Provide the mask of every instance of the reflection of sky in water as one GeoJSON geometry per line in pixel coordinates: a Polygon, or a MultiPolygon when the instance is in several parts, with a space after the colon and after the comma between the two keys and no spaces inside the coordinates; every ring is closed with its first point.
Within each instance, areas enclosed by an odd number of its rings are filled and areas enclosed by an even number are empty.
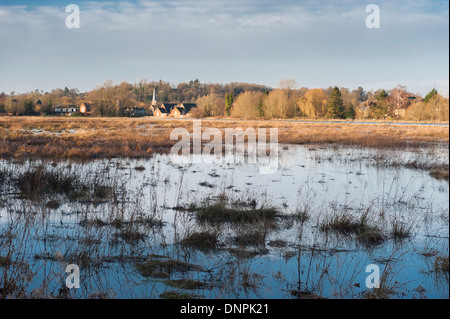
{"type": "MultiPolygon", "coordinates": [[[[281,207],[284,213],[293,213],[308,206],[310,219],[306,224],[302,241],[299,240],[299,226],[297,222],[282,224],[281,229],[269,232],[267,242],[278,239],[288,241],[285,248],[266,247],[265,254],[243,261],[238,265],[263,276],[253,278],[262,284],[259,289],[245,291],[230,283],[227,290],[223,286],[197,292],[206,297],[243,298],[280,298],[289,297],[288,289],[293,289],[298,278],[298,248],[304,247],[301,260],[303,288],[315,289],[325,296],[341,296],[339,290],[345,287],[355,296],[364,291],[365,267],[373,262],[383,268],[394,258],[395,281],[405,284],[396,288],[406,293],[406,297],[421,296],[414,288],[425,286],[427,297],[448,297],[448,284],[437,283],[434,276],[427,273],[432,259],[424,257],[420,253],[433,249],[448,255],[448,233],[449,189],[448,182],[432,179],[427,170],[387,167],[381,164],[416,161],[429,164],[431,157],[435,162],[448,163],[448,149],[432,152],[417,151],[403,152],[358,150],[349,148],[313,149],[303,146],[280,149],[279,170],[274,175],[261,175],[257,164],[198,164],[176,165],[165,155],[158,155],[148,160],[122,160],[98,161],[85,164],[72,164],[71,169],[82,172],[87,179],[106,169],[110,177],[126,188],[124,210],[126,214],[135,212],[135,206],[143,213],[155,211],[156,216],[165,220],[164,234],[151,233],[143,248],[155,253],[189,256],[189,262],[202,265],[206,269],[218,269],[229,262],[228,271],[237,265],[235,257],[222,251],[207,254],[193,250],[186,255],[173,245],[174,237],[182,238],[183,234],[202,229],[185,213],[177,213],[170,208],[177,206],[187,206],[192,203],[198,204],[207,198],[226,194],[233,199],[256,199],[260,205],[281,207]],[[416,236],[402,244],[389,240],[384,244],[371,249],[364,248],[354,240],[331,235],[325,238],[317,228],[317,222],[333,212],[333,206],[336,211],[348,210],[357,216],[370,206],[375,214],[385,210],[385,226],[389,230],[391,220],[397,220],[406,225],[411,225],[416,236]],[[310,248],[315,245],[324,250],[311,252],[310,248]],[[138,165],[146,168],[142,172],[134,170],[138,165]],[[326,267],[330,268],[326,275],[320,272],[326,267]],[[200,186],[205,181],[212,187],[200,186]],[[294,257],[285,259],[290,251],[294,257]],[[312,258],[314,266],[310,268],[309,263],[312,258]]],[[[109,204],[94,206],[77,202],[63,204],[57,213],[51,214],[49,229],[43,230],[36,224],[38,236],[55,235],[55,241],[37,241],[30,254],[60,250],[66,254],[76,247],[76,236],[80,231],[78,225],[80,218],[75,212],[98,217],[107,216],[118,209],[109,204]]],[[[125,265],[126,273],[117,263],[110,263],[98,285],[109,287],[121,287],[119,297],[156,297],[168,288],[160,281],[151,279],[143,282],[141,277],[133,273],[133,265],[125,265]],[[130,283],[136,281],[136,285],[123,286],[124,282],[130,283]]],[[[4,224],[12,216],[27,209],[19,200],[9,199],[0,211],[1,220],[4,224]]],[[[226,227],[221,230],[221,242],[226,242],[235,230],[226,227]]],[[[58,264],[47,262],[43,271],[59,271],[58,264]]],[[[210,280],[210,272],[191,274],[197,279],[210,280]]],[[[118,247],[108,246],[108,255],[119,254],[118,247]]],[[[223,273],[224,281],[230,280],[230,274],[223,273]]],[[[17,170],[24,169],[18,164],[17,170]]]]}

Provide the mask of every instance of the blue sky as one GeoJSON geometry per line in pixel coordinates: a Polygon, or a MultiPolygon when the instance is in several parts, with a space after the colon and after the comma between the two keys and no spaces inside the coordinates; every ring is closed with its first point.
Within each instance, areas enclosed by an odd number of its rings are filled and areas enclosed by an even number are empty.
{"type": "Polygon", "coordinates": [[[332,0],[325,1],[263,0],[182,0],[160,1],[149,0],[123,1],[0,1],[0,92],[25,92],[37,89],[48,90],[58,87],[78,88],[83,91],[92,89],[107,80],[132,82],[144,79],[151,81],[165,80],[175,84],[196,79],[206,83],[251,82],[275,87],[282,78],[294,78],[299,85],[312,88],[338,85],[354,89],[361,84],[366,90],[391,89],[398,84],[405,85],[410,91],[424,94],[434,87],[448,94],[449,78],[449,1],[417,0],[382,1],[332,0]],[[377,3],[381,11],[381,29],[366,29],[366,5],[377,3]],[[67,29],[65,7],[72,3],[79,5],[81,12],[81,29],[67,29]]]}

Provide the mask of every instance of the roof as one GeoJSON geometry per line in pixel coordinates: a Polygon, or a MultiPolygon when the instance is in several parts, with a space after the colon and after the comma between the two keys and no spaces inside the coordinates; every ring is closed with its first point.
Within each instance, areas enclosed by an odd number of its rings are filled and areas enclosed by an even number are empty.
{"type": "Polygon", "coordinates": [[[164,108],[165,108],[167,112],[169,112],[178,105],[176,104],[178,103],[165,103],[160,106],[164,108]]]}
{"type": "Polygon", "coordinates": [[[196,108],[197,106],[197,104],[195,103],[182,103],[181,106],[184,107],[185,111],[186,109],[186,113],[189,113],[190,112],[192,108],[196,108]]]}

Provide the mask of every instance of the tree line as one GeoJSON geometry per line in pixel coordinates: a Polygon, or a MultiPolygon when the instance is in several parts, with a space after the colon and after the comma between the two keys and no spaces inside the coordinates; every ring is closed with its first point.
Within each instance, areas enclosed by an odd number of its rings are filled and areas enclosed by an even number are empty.
{"type": "Polygon", "coordinates": [[[318,88],[299,88],[295,80],[285,79],[280,82],[276,90],[263,85],[244,83],[214,84],[205,84],[197,80],[179,84],[175,86],[163,81],[155,82],[140,81],[132,84],[125,82],[116,84],[109,80],[91,91],[83,93],[76,89],[55,89],[50,92],[36,91],[23,94],[0,93],[0,112],[15,115],[34,115],[49,116],[54,114],[56,107],[74,105],[78,106],[86,102],[90,104],[93,116],[126,116],[125,110],[134,107],[144,107],[150,116],[154,88],[158,104],[174,102],[184,102],[197,103],[197,108],[192,111],[192,116],[196,118],[213,117],[227,117],[252,119],[263,118],[269,119],[309,118],[350,119],[403,119],[419,121],[449,121],[449,100],[433,89],[424,97],[408,92],[405,87],[399,86],[391,90],[366,91],[361,87],[354,90],[340,87],[318,88]]]}

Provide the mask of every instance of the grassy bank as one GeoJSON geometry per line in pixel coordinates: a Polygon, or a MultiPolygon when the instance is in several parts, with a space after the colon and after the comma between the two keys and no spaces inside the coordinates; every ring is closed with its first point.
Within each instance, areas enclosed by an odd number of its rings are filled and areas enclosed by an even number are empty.
{"type": "MultiPolygon", "coordinates": [[[[136,119],[122,118],[71,118],[19,117],[2,117],[0,121],[0,158],[41,158],[86,160],[98,158],[125,157],[146,158],[158,153],[168,153],[176,141],[170,141],[170,132],[176,128],[185,128],[191,132],[193,127],[192,120],[160,120],[149,118],[136,119]]],[[[202,122],[202,127],[218,128],[224,132],[225,128],[277,128],[279,132],[279,142],[283,144],[332,144],[379,148],[423,147],[437,143],[449,143],[449,127],[373,123],[313,122],[268,121],[208,120],[202,122]]]]}

